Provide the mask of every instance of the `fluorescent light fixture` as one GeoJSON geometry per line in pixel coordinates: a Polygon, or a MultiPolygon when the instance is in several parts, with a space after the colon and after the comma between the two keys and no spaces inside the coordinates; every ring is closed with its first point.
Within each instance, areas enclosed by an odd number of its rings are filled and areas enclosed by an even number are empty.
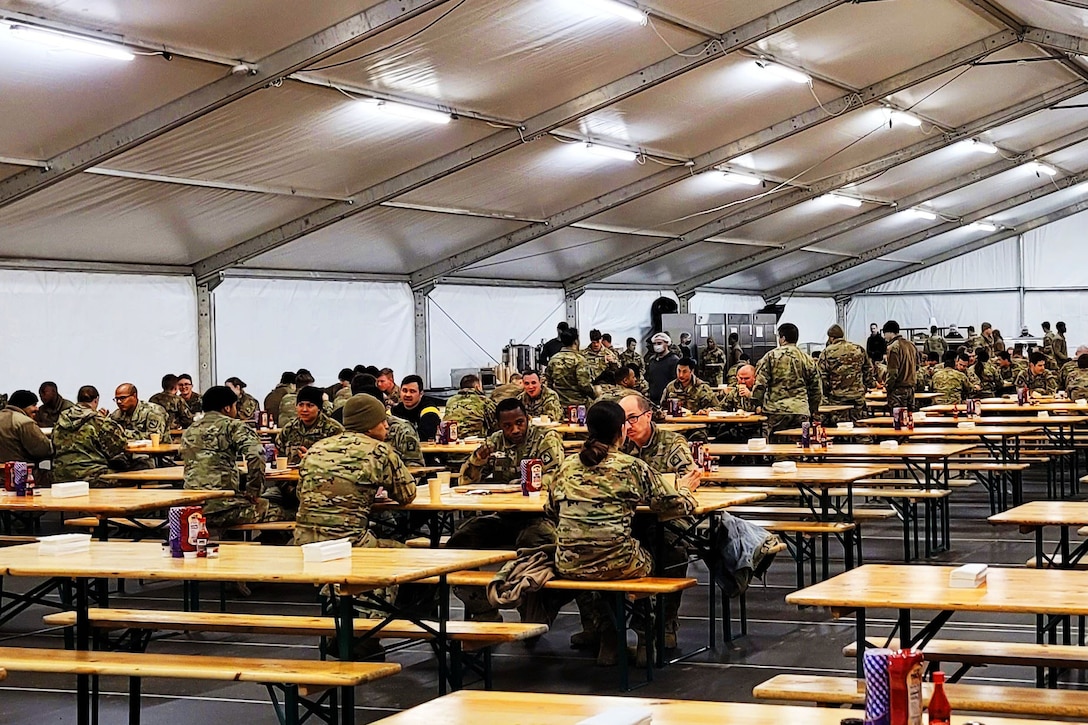
{"type": "Polygon", "coordinates": [[[425,121],[436,124],[448,124],[452,119],[450,114],[438,111],[380,99],[363,99],[363,103],[368,107],[390,115],[411,120],[425,121]]]}
{"type": "Polygon", "coordinates": [[[736,183],[749,186],[755,186],[760,184],[762,180],[756,177],[727,171],[720,171],[721,178],[726,181],[732,183],[736,183]]]}
{"type": "Polygon", "coordinates": [[[788,67],[767,61],[763,60],[759,60],[755,62],[759,67],[776,76],[789,81],[800,84],[807,84],[811,83],[811,78],[806,74],[788,67]]]}
{"type": "Polygon", "coordinates": [[[978,152],[989,154],[997,154],[997,148],[991,144],[975,139],[969,139],[961,142],[963,148],[978,152]]]}
{"type": "Polygon", "coordinates": [[[20,40],[56,50],[64,50],[124,61],[132,61],[136,55],[123,46],[73,35],[49,29],[10,23],[0,23],[0,39],[5,37],[12,40],[20,40]]]}
{"type": "Polygon", "coordinates": [[[1054,176],[1057,174],[1057,170],[1046,164],[1036,161],[1031,161],[1026,164],[1028,169],[1038,174],[1044,174],[1050,176],[1054,176]]]}
{"type": "Polygon", "coordinates": [[[637,7],[613,0],[580,0],[581,4],[597,12],[614,16],[643,25],[647,24],[647,13],[637,7]]]}
{"type": "Polygon", "coordinates": [[[608,158],[627,161],[634,161],[638,159],[638,154],[629,150],[595,144],[596,143],[587,142],[584,147],[590,153],[608,158]]]}
{"type": "Polygon", "coordinates": [[[977,221],[968,225],[968,229],[989,232],[997,231],[998,227],[996,224],[984,221],[977,221]]]}
{"type": "Polygon", "coordinates": [[[920,119],[909,113],[885,107],[884,111],[886,118],[894,124],[901,124],[913,127],[920,127],[922,123],[920,119]]]}
{"type": "Polygon", "coordinates": [[[938,215],[934,212],[920,207],[915,207],[905,210],[906,213],[919,218],[927,220],[936,220],[938,215]]]}
{"type": "Polygon", "coordinates": [[[829,193],[820,198],[823,198],[839,205],[855,208],[861,207],[862,203],[862,200],[852,197],[833,193],[829,193]]]}

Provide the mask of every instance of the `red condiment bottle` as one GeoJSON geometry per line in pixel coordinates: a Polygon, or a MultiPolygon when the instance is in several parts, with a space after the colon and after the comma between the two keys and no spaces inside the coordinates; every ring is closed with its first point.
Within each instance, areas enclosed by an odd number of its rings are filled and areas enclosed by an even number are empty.
{"type": "Polygon", "coordinates": [[[945,675],[941,670],[937,670],[932,673],[933,692],[928,706],[928,725],[950,725],[950,705],[944,690],[945,675]]]}

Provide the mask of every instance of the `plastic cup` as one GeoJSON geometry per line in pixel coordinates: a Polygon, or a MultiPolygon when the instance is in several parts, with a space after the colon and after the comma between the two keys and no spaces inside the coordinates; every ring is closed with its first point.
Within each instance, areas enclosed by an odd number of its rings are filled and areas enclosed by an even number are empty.
{"type": "Polygon", "coordinates": [[[442,499],[442,486],[439,478],[435,477],[428,480],[429,499],[431,503],[441,503],[442,499]]]}
{"type": "Polygon", "coordinates": [[[150,434],[151,446],[156,447],[160,445],[161,441],[161,435],[157,433],[150,434]]]}
{"type": "Polygon", "coordinates": [[[451,481],[451,473],[448,471],[443,471],[436,474],[436,478],[442,490],[450,489],[451,481]]]}
{"type": "Polygon", "coordinates": [[[276,470],[282,471],[287,470],[288,466],[288,457],[276,457],[276,470]]]}

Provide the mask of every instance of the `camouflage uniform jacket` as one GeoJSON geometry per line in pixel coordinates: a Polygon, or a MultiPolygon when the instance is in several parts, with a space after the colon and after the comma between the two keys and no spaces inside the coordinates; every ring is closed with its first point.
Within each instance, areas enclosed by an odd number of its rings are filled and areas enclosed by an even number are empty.
{"type": "MultiPolygon", "coordinates": [[[[1077,360],[1071,359],[1061,366],[1056,376],[1059,390],[1066,390],[1069,375],[1074,371],[1078,369],[1078,365],[1077,360]]],[[[39,411],[39,425],[43,425],[40,421],[40,408],[39,411]]]]}
{"type": "Polygon", "coordinates": [[[52,439],[55,452],[54,459],[54,482],[64,482],[85,480],[93,487],[110,485],[99,480],[102,475],[110,472],[111,467],[120,470],[126,470],[131,463],[131,457],[126,451],[127,442],[124,432],[117,423],[91,409],[77,406],[64,411],[53,428],[52,439]]]}
{"type": "Polygon", "coordinates": [[[898,335],[889,343],[886,357],[887,369],[885,376],[885,386],[890,391],[905,387],[914,388],[916,381],[917,357],[917,350],[913,344],[902,337],[898,335]]]}
{"type": "Polygon", "coordinates": [[[988,349],[991,347],[984,337],[984,336],[977,334],[968,338],[965,343],[965,348],[969,354],[974,352],[979,348],[984,348],[988,349]]]}
{"type": "MultiPolygon", "coordinates": [[[[40,427],[54,427],[58,421],[63,412],[77,406],[73,402],[63,398],[58,395],[55,402],[52,406],[40,405],[36,414],[35,420],[40,427]]],[[[1,407],[6,407],[6,399],[0,406],[1,407]]]]}
{"type": "Polygon", "coordinates": [[[481,392],[474,389],[462,389],[447,401],[445,410],[444,421],[452,421],[457,423],[458,429],[458,437],[487,436],[497,428],[496,411],[496,403],[481,392]]]}
{"type": "Polygon", "coordinates": [[[916,383],[915,388],[916,392],[926,392],[932,390],[932,379],[934,372],[938,369],[936,366],[924,365],[918,368],[916,375],[916,383]]]}
{"type": "Polygon", "coordinates": [[[388,392],[384,393],[385,399],[388,407],[397,406],[400,402],[400,396],[399,389],[395,386],[388,392]]]}
{"type": "Polygon", "coordinates": [[[1053,395],[1057,390],[1057,381],[1052,371],[1045,369],[1041,375],[1034,375],[1029,368],[1022,371],[1017,377],[1014,385],[1018,388],[1026,386],[1029,391],[1047,395],[1053,395]]]}
{"type": "Polygon", "coordinates": [[[619,354],[619,364],[625,366],[629,366],[637,370],[641,377],[645,368],[645,363],[642,357],[635,351],[625,350],[619,354]]]}
{"type": "Polygon", "coordinates": [[[693,375],[688,386],[684,387],[679,380],[674,380],[668,384],[662,394],[660,403],[663,407],[670,398],[674,398],[680,401],[681,406],[693,412],[710,409],[716,409],[720,407],[720,402],[717,395],[710,386],[693,375]]]}
{"type": "Polygon", "coordinates": [[[160,392],[150,397],[148,402],[158,405],[165,411],[167,418],[166,427],[168,431],[187,428],[193,421],[193,414],[187,405],[179,396],[166,392],[160,392]]]}
{"type": "Polygon", "coordinates": [[[253,396],[243,391],[242,396],[238,403],[238,419],[245,421],[252,421],[256,419],[256,415],[259,409],[259,403],[253,396]]]}
{"type": "Polygon", "coordinates": [[[979,397],[993,397],[1000,391],[1004,384],[1000,371],[996,365],[988,361],[983,366],[981,375],[976,372],[973,365],[971,369],[979,386],[979,397]]]}
{"type": "Polygon", "coordinates": [[[590,370],[590,377],[591,381],[595,380],[600,374],[609,369],[616,370],[619,366],[619,360],[615,353],[609,350],[602,345],[600,349],[594,352],[591,347],[583,350],[582,354],[586,364],[590,370]]]}
{"type": "Polygon", "coordinates": [[[1028,367],[1027,361],[1022,358],[1012,358],[1011,365],[1004,374],[1009,385],[1015,385],[1017,380],[1022,374],[1026,374],[1028,367]]]}
{"type": "Polygon", "coordinates": [[[938,334],[932,334],[927,337],[923,346],[925,353],[933,352],[937,353],[940,358],[948,351],[948,344],[944,338],[938,334]]]}
{"type": "Polygon", "coordinates": [[[874,386],[873,365],[864,348],[844,339],[834,339],[829,341],[817,362],[817,367],[820,373],[823,392],[829,404],[838,405],[845,404],[858,405],[863,403],[866,392],[874,386]]]}
{"type": "Polygon", "coordinates": [[[522,403],[530,417],[548,416],[552,421],[559,421],[564,419],[564,410],[558,395],[552,389],[542,386],[540,395],[536,398],[532,398],[524,391],[517,396],[522,403]]]}
{"type": "Polygon", "coordinates": [[[714,386],[721,385],[726,369],[726,357],[725,352],[721,347],[716,347],[712,349],[704,349],[700,362],[701,364],[701,374],[704,380],[714,386]]]}
{"type": "Polygon", "coordinates": [[[785,345],[769,351],[761,360],[757,369],[755,384],[752,391],[752,403],[766,413],[794,415],[809,415],[817,412],[822,402],[822,389],[815,363],[812,358],[794,345],[785,345]]]}
{"type": "Polygon", "coordinates": [[[294,391],[294,386],[285,384],[278,384],[265,397],[263,403],[263,409],[274,416],[278,415],[280,404],[283,398],[289,393],[294,391]]]}
{"type": "Polygon", "coordinates": [[[161,440],[170,441],[169,430],[167,426],[167,414],[161,406],[149,402],[139,401],[136,407],[130,413],[126,414],[119,409],[112,412],[109,417],[121,426],[129,440],[149,439],[151,434],[159,433],[161,440]]]}
{"type": "Polygon", "coordinates": [[[1039,351],[1042,354],[1047,358],[1047,367],[1053,369],[1057,369],[1055,354],[1055,342],[1056,334],[1052,331],[1048,331],[1043,337],[1039,351]]]}
{"type": "Polygon", "coordinates": [[[591,368],[586,362],[582,354],[569,348],[564,348],[549,360],[546,373],[549,387],[557,394],[562,405],[590,405],[597,394],[592,385],[593,376],[591,368]]]}
{"type": "Polygon", "coordinates": [[[181,439],[180,454],[184,462],[184,489],[189,490],[223,490],[237,492],[234,497],[209,500],[204,506],[205,513],[209,514],[251,504],[244,496],[255,498],[263,492],[265,480],[265,464],[262,445],[255,432],[239,420],[227,417],[217,411],[211,411],[184,432],[181,439]],[[247,465],[246,487],[244,492],[240,487],[240,473],[236,463],[240,456],[247,465]]]}
{"type": "Polygon", "coordinates": [[[625,387],[620,385],[608,384],[603,384],[598,386],[599,392],[597,397],[594,402],[609,401],[617,402],[630,395],[643,395],[640,391],[625,387]]]}
{"type": "Polygon", "coordinates": [[[1088,399],[1088,369],[1075,368],[1067,374],[1065,388],[1069,399],[1075,401],[1079,399],[1088,399]]]}
{"type": "Polygon", "coordinates": [[[742,411],[755,413],[755,406],[750,396],[741,396],[739,390],[739,384],[733,383],[724,394],[722,400],[722,405],[725,410],[730,411],[742,411]]]}
{"type": "Polygon", "coordinates": [[[194,390],[191,394],[189,398],[180,398],[187,406],[190,412],[193,416],[203,411],[202,404],[202,396],[194,390]]]}
{"type": "MultiPolygon", "coordinates": [[[[292,392],[284,396],[281,401],[277,417],[277,422],[280,428],[284,428],[291,421],[297,418],[297,393],[292,392]]],[[[321,408],[322,413],[329,416],[333,411],[332,403],[328,400],[323,400],[321,408]]]]}
{"type": "Polygon", "coordinates": [[[377,547],[377,540],[369,529],[372,508],[379,488],[384,488],[391,499],[404,505],[415,500],[416,488],[412,475],[391,445],[360,433],[346,431],[338,435],[318,442],[304,458],[300,467],[300,479],[297,491],[300,503],[296,519],[295,544],[302,544],[345,537],[352,539],[354,547],[377,547]]]}
{"type": "Polygon", "coordinates": [[[626,441],[623,452],[639,459],[648,464],[652,470],[660,474],[675,474],[682,477],[694,468],[695,464],[688,441],[678,433],[664,430],[653,424],[652,434],[646,445],[641,448],[630,439],[626,441]]]}
{"type": "Polygon", "coordinates": [[[940,394],[933,401],[937,404],[946,404],[957,405],[963,403],[972,393],[971,386],[967,377],[964,373],[954,368],[943,367],[934,372],[932,379],[933,392],[940,394]]]}
{"type": "Polygon", "coordinates": [[[496,386],[490,394],[490,399],[496,403],[503,401],[501,400],[516,398],[520,395],[523,389],[519,383],[513,382],[496,386]]]}
{"type": "Polygon", "coordinates": [[[52,455],[52,446],[38,425],[19,408],[12,406],[8,406],[0,411],[0,463],[15,461],[35,463],[48,458],[52,455]]]}
{"type": "Polygon", "coordinates": [[[333,410],[340,409],[352,395],[350,387],[340,387],[333,393],[331,402],[333,410]]]}
{"type": "Polygon", "coordinates": [[[287,457],[289,465],[299,463],[302,457],[301,448],[309,449],[317,442],[325,438],[338,435],[344,431],[344,426],[320,412],[312,427],[307,428],[299,418],[292,419],[277,435],[275,443],[278,455],[287,457]]]}
{"type": "Polygon", "coordinates": [[[520,462],[525,459],[539,458],[543,464],[543,488],[550,488],[553,475],[564,459],[564,450],[561,436],[553,430],[539,426],[530,425],[524,441],[519,445],[508,442],[501,430],[491,435],[484,442],[493,452],[486,462],[480,460],[474,452],[463,464],[460,472],[462,484],[490,480],[500,484],[520,480],[520,462]]]}
{"type": "Polygon", "coordinates": [[[406,465],[424,466],[425,464],[421,449],[420,439],[415,429],[409,422],[390,414],[387,419],[389,425],[386,440],[397,452],[406,465]]]}
{"type": "Polygon", "coordinates": [[[636,509],[640,504],[647,505],[663,521],[692,515],[696,499],[686,490],[677,490],[667,483],[645,462],[618,451],[611,451],[601,463],[591,468],[584,466],[577,455],[566,459],[557,473],[548,497],[548,511],[558,521],[556,566],[559,576],[582,579],[616,579],[647,575],[652,567],[652,560],[633,535],[632,524],[636,509]]]}

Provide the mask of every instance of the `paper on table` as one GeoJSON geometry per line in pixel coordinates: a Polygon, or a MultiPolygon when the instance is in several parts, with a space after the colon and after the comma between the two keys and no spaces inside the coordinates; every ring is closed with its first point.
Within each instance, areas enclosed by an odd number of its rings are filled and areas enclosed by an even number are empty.
{"type": "Polygon", "coordinates": [[[780,461],[772,464],[772,469],[773,473],[784,474],[789,474],[797,472],[797,464],[793,461],[780,461]]]}

